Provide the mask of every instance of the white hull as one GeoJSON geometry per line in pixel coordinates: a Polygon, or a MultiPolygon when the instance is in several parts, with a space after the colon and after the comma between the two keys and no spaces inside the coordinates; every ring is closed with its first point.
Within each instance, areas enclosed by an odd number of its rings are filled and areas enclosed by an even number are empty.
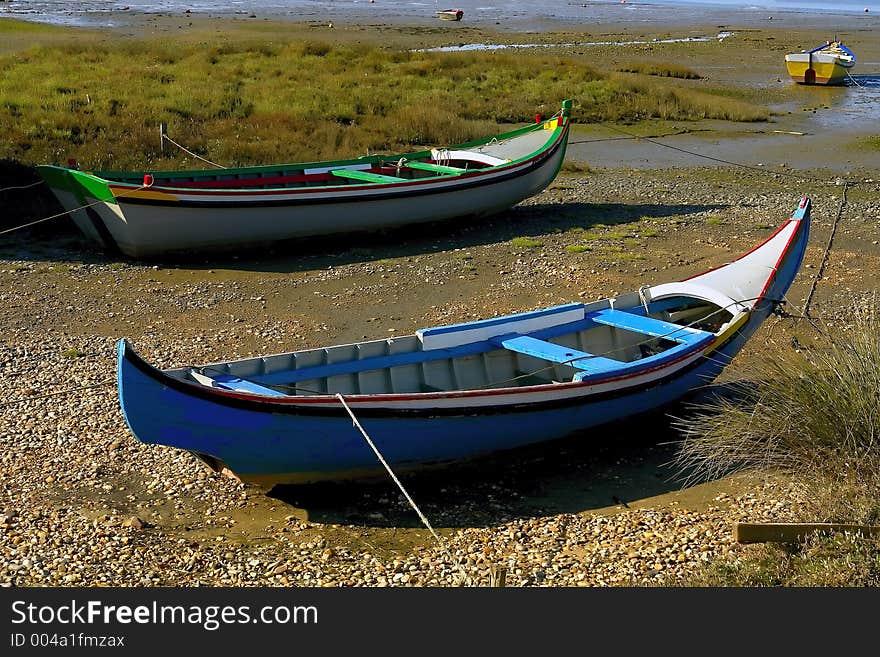
{"type": "MultiPolygon", "coordinates": [[[[224,204],[224,199],[218,198],[215,207],[190,207],[170,204],[159,208],[153,205],[128,203],[123,200],[121,204],[100,203],[94,207],[119,249],[130,257],[147,257],[173,252],[227,249],[230,245],[249,247],[287,239],[374,230],[410,224],[424,223],[470,215],[484,215],[502,211],[541,191],[553,180],[564,157],[564,148],[560,148],[538,168],[524,175],[505,179],[500,171],[497,176],[499,183],[481,179],[483,184],[468,188],[465,181],[451,179],[447,182],[413,185],[409,196],[401,196],[396,189],[377,189],[372,200],[365,199],[365,191],[351,190],[349,202],[341,194],[332,202],[327,202],[317,193],[312,195],[316,202],[310,204],[308,198],[291,198],[291,205],[249,207],[224,204]]],[[[77,221],[87,235],[97,233],[89,221],[77,221]]],[[[179,197],[185,204],[189,197],[180,193],[179,197]]]]}

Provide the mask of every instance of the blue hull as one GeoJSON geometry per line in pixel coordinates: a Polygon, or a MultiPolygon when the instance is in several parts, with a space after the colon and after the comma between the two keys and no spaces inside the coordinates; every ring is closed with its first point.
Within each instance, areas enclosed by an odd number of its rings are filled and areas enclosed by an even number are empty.
{"type": "MultiPolygon", "coordinates": [[[[372,476],[384,471],[341,404],[323,404],[319,411],[265,401],[229,399],[172,378],[143,361],[124,340],[119,341],[118,377],[119,397],[128,426],[140,441],[179,447],[220,461],[242,479],[260,483],[303,482],[372,476]]],[[[799,269],[807,244],[809,217],[808,205],[804,224],[778,262],[761,300],[753,307],[746,322],[729,339],[672,376],[645,385],[571,399],[459,410],[385,409],[354,410],[361,423],[389,464],[395,469],[404,470],[473,458],[481,455],[557,439],[578,432],[669,405],[716,378],[785,295],[799,269]]],[[[583,432],[582,438],[589,441],[592,435],[583,432]]]]}
{"type": "MultiPolygon", "coordinates": [[[[120,342],[119,392],[126,420],[134,435],[144,442],[171,445],[217,459],[244,480],[298,482],[366,476],[385,472],[341,405],[321,413],[271,413],[212,402],[162,384],[133,361],[134,355],[120,342]]],[[[682,376],[636,392],[583,403],[555,403],[548,407],[507,409],[503,412],[483,409],[467,414],[398,413],[384,417],[358,414],[361,423],[388,462],[396,469],[407,470],[427,465],[463,460],[494,452],[556,439],[596,426],[666,406],[717,377],[726,362],[742,347],[752,329],[748,323],[731,342],[682,376]]]]}

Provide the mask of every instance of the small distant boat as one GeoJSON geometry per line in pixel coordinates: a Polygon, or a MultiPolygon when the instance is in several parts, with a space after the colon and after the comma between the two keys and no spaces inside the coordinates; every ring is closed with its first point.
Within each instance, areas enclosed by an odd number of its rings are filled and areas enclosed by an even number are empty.
{"type": "Polygon", "coordinates": [[[856,63],[856,57],[854,53],[839,41],[829,41],[824,44],[808,51],[785,55],[786,68],[789,74],[794,81],[800,84],[815,85],[834,85],[844,83],[849,71],[856,63]]]}
{"type": "Polygon", "coordinates": [[[437,15],[440,19],[444,20],[455,21],[460,21],[463,16],[463,10],[459,9],[447,9],[443,10],[437,11],[437,15]]]}
{"type": "Polygon", "coordinates": [[[557,175],[565,155],[570,124],[571,100],[564,100],[560,111],[549,119],[472,142],[395,155],[369,155],[357,159],[228,169],[152,172],[87,172],[44,164],[36,168],[82,232],[102,247],[136,258],[252,247],[294,238],[367,231],[465,216],[481,217],[504,210],[543,190],[557,175]]]}
{"type": "MultiPolygon", "coordinates": [[[[715,379],[782,300],[800,268],[809,236],[810,200],[804,196],[794,212],[769,238],[735,261],[682,281],[643,286],[633,292],[589,303],[574,303],[477,321],[418,330],[415,334],[205,365],[160,370],[146,362],[125,339],[118,342],[118,396],[127,425],[138,440],[189,450],[217,469],[227,469],[246,481],[264,485],[372,477],[385,472],[347,414],[350,409],[395,471],[414,470],[550,440],[665,406],[715,379]]],[[[581,436],[590,441],[609,438],[598,431],[581,436]]]]}

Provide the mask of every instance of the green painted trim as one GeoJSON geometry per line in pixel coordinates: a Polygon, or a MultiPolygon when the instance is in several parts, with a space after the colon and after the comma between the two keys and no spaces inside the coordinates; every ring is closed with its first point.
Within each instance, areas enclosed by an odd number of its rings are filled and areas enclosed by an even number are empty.
{"type": "Polygon", "coordinates": [[[333,175],[339,177],[357,180],[374,183],[393,183],[405,181],[408,179],[372,173],[366,171],[345,169],[336,169],[329,172],[333,175]]]}
{"type": "MultiPolygon", "coordinates": [[[[235,176],[251,174],[270,174],[283,175],[285,171],[300,171],[311,168],[329,168],[357,164],[373,164],[403,158],[410,160],[426,159],[431,156],[431,149],[401,154],[380,154],[345,160],[279,164],[214,170],[175,170],[149,172],[156,178],[190,178],[194,180],[209,180],[224,176],[235,176]]],[[[141,187],[145,171],[98,171],[89,173],[46,165],[36,167],[44,177],[49,176],[55,181],[49,185],[80,195],[85,191],[89,196],[99,200],[116,203],[107,183],[141,187]],[[62,172],[67,173],[74,179],[63,183],[58,179],[62,172]]],[[[463,150],[488,144],[494,140],[500,141],[532,132],[545,129],[543,121],[484,138],[446,147],[450,150],[463,150]]],[[[548,131],[548,138],[540,148],[504,165],[515,164],[531,158],[556,140],[560,132],[568,127],[571,101],[566,99],[561,106],[562,125],[548,131]]],[[[174,189],[173,182],[160,184],[163,188],[174,189]]]]}
{"type": "Polygon", "coordinates": [[[72,169],[47,165],[40,165],[35,168],[46,182],[50,188],[57,189],[71,193],[83,204],[87,203],[89,198],[105,202],[116,203],[115,198],[106,181],[92,174],[72,169]]]}
{"type": "Polygon", "coordinates": [[[414,161],[412,162],[407,162],[403,165],[407,168],[422,170],[438,173],[451,174],[459,174],[471,171],[478,171],[479,169],[468,170],[464,168],[439,165],[418,161],[414,161]]]}

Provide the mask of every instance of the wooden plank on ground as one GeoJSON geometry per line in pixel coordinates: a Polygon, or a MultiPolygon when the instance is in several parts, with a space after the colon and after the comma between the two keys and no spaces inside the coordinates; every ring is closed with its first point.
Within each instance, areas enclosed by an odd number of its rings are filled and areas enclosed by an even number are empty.
{"type": "Polygon", "coordinates": [[[734,525],[734,540],[740,543],[781,542],[799,542],[811,534],[818,532],[830,533],[835,532],[844,532],[855,533],[871,537],[880,537],[880,526],[832,523],[745,523],[739,522],[734,525]]]}

